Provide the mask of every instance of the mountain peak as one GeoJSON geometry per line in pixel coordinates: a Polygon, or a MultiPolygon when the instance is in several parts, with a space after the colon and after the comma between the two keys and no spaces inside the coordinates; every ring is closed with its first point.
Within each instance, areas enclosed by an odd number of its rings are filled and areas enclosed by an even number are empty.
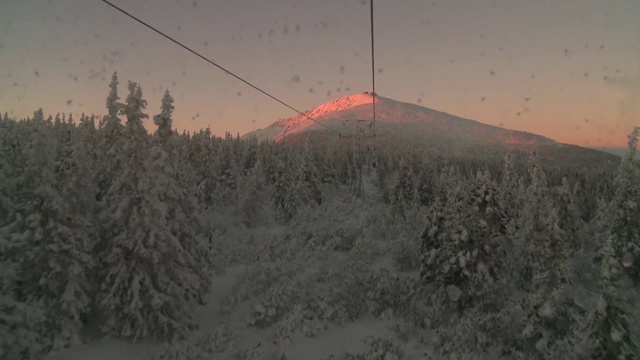
{"type": "MultiPolygon", "coordinates": [[[[329,117],[335,120],[341,119],[341,121],[352,120],[347,117],[341,116],[338,114],[351,114],[351,110],[358,108],[364,105],[369,105],[373,103],[373,95],[369,92],[353,94],[344,96],[320,105],[312,109],[303,112],[304,115],[298,115],[291,118],[279,120],[266,129],[262,130],[264,136],[280,141],[287,135],[309,131],[320,130],[319,122],[325,123],[326,118],[329,117]],[[313,121],[309,118],[317,120],[313,121]]],[[[332,128],[335,128],[336,123],[331,123],[332,128]]],[[[246,135],[257,134],[255,132],[246,135]]],[[[378,94],[375,99],[379,99],[378,94]]]]}
{"type": "Polygon", "coordinates": [[[347,95],[321,105],[311,110],[306,111],[305,114],[313,118],[319,117],[328,113],[333,112],[349,109],[360,105],[369,104],[373,103],[373,97],[372,93],[366,92],[362,93],[347,95]]]}

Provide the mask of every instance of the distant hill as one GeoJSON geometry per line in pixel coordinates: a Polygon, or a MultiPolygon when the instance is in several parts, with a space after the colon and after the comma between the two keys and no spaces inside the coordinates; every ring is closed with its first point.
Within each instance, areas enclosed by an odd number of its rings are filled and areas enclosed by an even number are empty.
{"type": "MultiPolygon", "coordinates": [[[[375,138],[376,146],[395,146],[416,145],[438,148],[451,153],[481,150],[502,153],[510,151],[523,152],[531,152],[534,148],[543,157],[550,160],[587,165],[595,162],[616,165],[620,162],[620,157],[606,152],[560,143],[540,135],[490,125],[413,104],[402,102],[376,95],[376,111],[375,138]]],[[[372,105],[374,95],[365,92],[341,97],[304,112],[305,116],[301,115],[277,121],[265,128],[248,133],[244,136],[278,141],[299,141],[306,139],[323,142],[338,142],[353,141],[353,134],[358,134],[360,140],[370,144],[373,140],[372,105]]]]}
{"type": "MultiPolygon", "coordinates": [[[[622,158],[623,157],[630,151],[627,147],[592,147],[592,149],[593,149],[605,152],[616,155],[622,158]]],[[[634,159],[639,160],[640,160],[640,153],[636,153],[634,159]]]]}

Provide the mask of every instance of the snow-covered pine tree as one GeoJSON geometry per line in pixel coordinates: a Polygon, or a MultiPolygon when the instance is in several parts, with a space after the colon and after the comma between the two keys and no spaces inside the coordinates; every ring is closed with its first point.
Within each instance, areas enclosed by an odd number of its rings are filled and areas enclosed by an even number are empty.
{"type": "Polygon", "coordinates": [[[515,245],[521,253],[522,265],[518,287],[524,290],[531,291],[539,286],[539,281],[546,282],[548,276],[559,277],[554,279],[555,283],[561,282],[564,275],[559,267],[555,269],[552,265],[559,265],[567,256],[567,244],[563,240],[563,232],[559,225],[558,214],[551,200],[545,173],[535,153],[530,157],[530,171],[531,181],[526,191],[524,206],[519,218],[515,245]],[[550,273],[552,269],[557,271],[550,273]]]}
{"type": "MultiPolygon", "coordinates": [[[[42,116],[34,114],[34,119],[40,120],[30,120],[24,123],[29,127],[29,138],[23,139],[29,143],[26,153],[26,162],[23,170],[15,182],[15,202],[5,229],[10,245],[20,254],[22,259],[16,270],[19,274],[17,281],[18,286],[18,299],[26,301],[31,291],[24,288],[27,286],[38,287],[38,283],[33,284],[26,281],[25,276],[29,276],[28,268],[32,264],[26,264],[29,258],[36,258],[35,262],[40,267],[47,265],[39,263],[45,251],[39,251],[41,246],[47,245],[41,241],[43,232],[40,211],[43,204],[50,201],[55,194],[52,184],[51,165],[51,153],[50,144],[51,138],[46,136],[47,126],[42,116]]],[[[36,273],[36,277],[43,275],[45,270],[30,269],[36,273]]]]}
{"type": "Polygon", "coordinates": [[[629,360],[636,359],[640,352],[640,329],[638,322],[640,315],[636,302],[640,294],[633,286],[631,280],[623,273],[624,265],[620,261],[615,250],[614,235],[604,238],[604,243],[600,251],[603,286],[601,307],[598,308],[593,319],[601,322],[592,328],[593,332],[589,339],[596,347],[590,358],[616,359],[629,360]]]}
{"type": "Polygon", "coordinates": [[[108,223],[114,230],[113,235],[103,251],[103,268],[99,302],[106,318],[104,330],[114,335],[136,339],[151,336],[162,338],[176,338],[192,327],[193,322],[188,312],[188,304],[200,296],[206,287],[203,277],[196,271],[204,265],[199,254],[197,241],[188,228],[188,216],[183,212],[182,193],[173,177],[172,164],[167,152],[160,146],[149,148],[148,134],[142,125],[142,119],[148,117],[142,112],[146,106],[140,87],[134,83],[130,83],[126,106],[123,111],[127,119],[125,145],[124,150],[128,158],[107,194],[110,203],[108,223]]]}
{"type": "Polygon", "coordinates": [[[105,117],[109,120],[117,120],[123,105],[117,101],[121,98],[118,95],[118,91],[117,87],[119,83],[116,71],[112,75],[111,81],[109,85],[110,91],[108,96],[106,100],[106,104],[108,115],[105,117]]]}
{"type": "MultiPolygon", "coordinates": [[[[395,154],[386,153],[381,155],[380,159],[378,161],[376,169],[378,185],[382,192],[382,196],[385,203],[390,204],[392,200],[393,196],[391,189],[393,189],[398,182],[398,176],[397,171],[394,165],[400,163],[400,157],[395,154]]],[[[348,165],[350,164],[348,158],[345,158],[348,165]]]]}
{"type": "Polygon", "coordinates": [[[613,236],[614,248],[618,257],[623,265],[627,274],[631,277],[636,285],[640,285],[640,170],[634,163],[634,158],[637,150],[640,127],[636,127],[628,137],[628,145],[629,151],[622,161],[614,182],[615,194],[609,205],[609,211],[612,215],[611,219],[611,231],[613,236]]]}
{"type": "Polygon", "coordinates": [[[492,285],[500,283],[501,288],[511,283],[511,268],[506,258],[510,255],[509,251],[512,247],[513,235],[513,230],[510,226],[511,220],[499,198],[499,187],[492,179],[488,170],[479,171],[469,190],[470,211],[468,219],[471,235],[475,241],[473,250],[477,250],[477,255],[469,259],[471,263],[470,268],[475,268],[478,273],[471,277],[478,295],[487,295],[487,291],[496,292],[492,285]]]}
{"type": "Polygon", "coordinates": [[[215,196],[218,201],[225,205],[231,204],[233,200],[233,195],[237,188],[238,179],[242,172],[238,157],[239,153],[237,150],[239,141],[234,140],[230,134],[227,134],[226,138],[220,141],[220,146],[217,147],[217,161],[216,161],[213,175],[216,181],[215,188],[215,196]]]}
{"type": "MultiPolygon", "coordinates": [[[[77,335],[82,323],[81,319],[89,310],[91,293],[89,289],[88,272],[92,267],[87,245],[88,236],[83,219],[69,207],[73,203],[71,199],[78,190],[70,191],[66,188],[71,174],[76,170],[69,166],[72,160],[68,142],[61,146],[62,150],[58,154],[61,158],[56,158],[55,145],[63,140],[52,135],[57,131],[52,131],[47,123],[34,121],[31,147],[29,153],[29,162],[19,182],[19,196],[20,202],[16,204],[12,213],[11,220],[6,229],[9,240],[16,252],[21,253],[20,260],[16,265],[16,283],[17,299],[33,306],[49,310],[40,331],[44,339],[43,344],[47,349],[50,345],[55,348],[67,345],[77,340],[77,335]]],[[[57,126],[68,126],[60,122],[57,126]]]]}
{"type": "Polygon", "coordinates": [[[419,197],[417,193],[416,177],[412,168],[411,163],[408,157],[401,157],[398,168],[393,176],[394,181],[390,184],[390,188],[387,190],[390,203],[395,207],[401,217],[405,218],[405,213],[409,211],[414,211],[417,206],[419,206],[419,197]]]}
{"type": "Polygon", "coordinates": [[[336,164],[337,160],[334,156],[332,149],[327,147],[328,148],[317,149],[315,153],[316,157],[317,168],[319,176],[320,183],[327,184],[338,184],[338,172],[336,164]]]}
{"type": "Polygon", "coordinates": [[[34,360],[39,359],[46,353],[47,349],[41,335],[45,314],[42,308],[30,305],[16,298],[19,292],[17,281],[17,260],[22,254],[22,249],[15,243],[15,239],[11,240],[6,232],[7,229],[0,228],[0,359],[17,359],[34,360]]]}
{"type": "Polygon", "coordinates": [[[74,175],[77,186],[84,190],[79,192],[82,196],[77,200],[83,202],[77,207],[86,209],[87,220],[92,223],[98,230],[98,205],[96,196],[100,191],[96,177],[97,172],[100,168],[99,164],[102,159],[101,152],[101,147],[97,145],[100,139],[95,121],[95,115],[82,117],[76,131],[74,133],[72,149],[74,161],[79,170],[74,175]]]}
{"type": "Polygon", "coordinates": [[[524,186],[522,179],[516,170],[515,157],[514,153],[508,153],[504,159],[500,183],[499,184],[498,199],[501,203],[501,207],[505,210],[505,215],[510,219],[517,219],[522,208],[523,194],[525,193],[524,186]]]}
{"type": "Polygon", "coordinates": [[[192,164],[187,160],[190,150],[189,145],[190,139],[188,135],[179,135],[172,129],[172,115],[175,108],[173,99],[170,94],[169,90],[165,90],[161,103],[161,112],[153,117],[154,122],[158,127],[155,133],[154,146],[160,146],[162,150],[166,152],[171,166],[166,170],[170,171],[170,176],[178,183],[178,187],[184,190],[185,196],[190,201],[195,213],[197,206],[197,193],[192,164]]]}
{"type": "Polygon", "coordinates": [[[444,232],[445,222],[444,204],[441,196],[437,196],[428,208],[426,219],[426,226],[421,236],[422,240],[420,248],[421,262],[421,281],[426,285],[435,283],[438,269],[439,270],[438,253],[443,244],[443,240],[446,240],[446,233],[444,232]]]}
{"type": "Polygon", "coordinates": [[[21,164],[27,164],[23,159],[23,150],[20,144],[31,146],[28,136],[32,130],[30,122],[18,122],[10,119],[6,112],[0,123],[0,359],[37,359],[41,357],[46,349],[41,334],[45,316],[43,309],[27,303],[20,289],[22,283],[18,276],[19,266],[25,250],[25,239],[17,238],[12,232],[18,219],[16,210],[21,202],[22,196],[18,191],[25,183],[21,176],[23,170],[21,164]]]}
{"type": "Polygon", "coordinates": [[[297,159],[299,172],[298,177],[298,181],[304,184],[304,196],[306,204],[314,206],[322,204],[324,200],[320,186],[320,176],[316,159],[315,153],[319,149],[313,147],[311,143],[307,140],[304,144],[303,157],[297,159]]]}
{"type": "Polygon", "coordinates": [[[421,254],[422,262],[421,278],[424,284],[436,287],[439,295],[440,306],[450,309],[458,306],[450,307],[446,304],[456,303],[460,296],[459,288],[465,280],[458,258],[461,249],[469,239],[469,234],[463,219],[467,204],[465,204],[465,183],[457,178],[454,168],[449,168],[447,172],[450,186],[439,194],[428,210],[427,224],[422,236],[421,254]],[[455,301],[447,302],[447,296],[444,292],[448,286],[457,287],[455,301]]]}
{"type": "Polygon", "coordinates": [[[6,120],[0,119],[0,229],[5,223],[9,217],[10,212],[13,206],[12,203],[12,198],[15,191],[15,185],[14,185],[17,169],[14,169],[14,165],[10,161],[9,153],[10,153],[16,150],[12,149],[13,145],[8,139],[13,134],[13,122],[8,119],[6,120]]]}
{"type": "Polygon", "coordinates": [[[434,158],[426,154],[420,158],[419,171],[416,177],[416,193],[418,197],[417,202],[422,206],[429,206],[434,199],[436,188],[435,177],[437,166],[434,162],[434,158]]]}
{"type": "Polygon", "coordinates": [[[637,193],[637,171],[631,161],[635,151],[638,132],[637,127],[629,138],[629,155],[624,158],[614,182],[615,192],[613,199],[608,204],[602,199],[598,200],[595,215],[589,225],[589,240],[581,250],[584,254],[585,262],[596,265],[595,269],[587,271],[578,271],[575,275],[575,281],[585,288],[584,294],[575,294],[574,299],[575,307],[579,309],[575,314],[582,317],[582,327],[572,335],[577,348],[577,352],[583,358],[616,359],[636,359],[640,353],[640,329],[637,325],[640,315],[640,309],[637,305],[637,300],[640,295],[633,282],[638,280],[634,276],[634,254],[625,250],[633,247],[633,239],[637,232],[632,225],[638,215],[635,206],[638,202],[637,193]],[[592,280],[585,279],[585,273],[595,272],[592,280]],[[624,240],[631,240],[631,245],[624,240]]]}
{"type": "Polygon", "coordinates": [[[184,210],[189,214],[193,214],[192,217],[195,217],[194,221],[199,221],[198,232],[209,232],[207,222],[202,220],[204,213],[199,200],[201,197],[201,192],[198,186],[199,184],[197,175],[198,171],[193,166],[193,162],[188,160],[192,157],[191,151],[193,148],[189,145],[192,141],[188,134],[178,134],[175,131],[169,138],[169,142],[170,146],[165,147],[170,155],[174,160],[175,179],[179,188],[183,190],[184,200],[188,204],[187,207],[191,210],[184,210]]]}
{"type": "Polygon", "coordinates": [[[219,143],[215,142],[210,129],[201,129],[201,130],[193,135],[187,145],[188,149],[185,153],[189,166],[192,171],[192,181],[196,184],[199,207],[207,209],[216,203],[217,179],[215,169],[217,168],[219,143]]]}
{"type": "Polygon", "coordinates": [[[275,185],[277,178],[277,172],[278,164],[275,158],[276,158],[275,143],[271,141],[265,141],[260,143],[260,147],[258,153],[259,157],[262,161],[263,170],[264,176],[264,180],[266,185],[271,186],[275,185]]]}
{"type": "Polygon", "coordinates": [[[519,253],[520,266],[516,268],[518,290],[524,291],[526,295],[520,305],[527,315],[522,325],[521,333],[513,339],[514,351],[524,356],[530,356],[543,358],[567,356],[572,350],[572,345],[567,343],[567,336],[580,327],[579,322],[572,316],[571,287],[571,273],[567,260],[572,256],[571,243],[565,240],[565,231],[561,228],[558,213],[551,199],[545,173],[534,152],[530,160],[530,172],[531,180],[525,196],[525,204],[518,221],[515,246],[519,253]]]}
{"type": "Polygon", "coordinates": [[[96,264],[91,254],[91,249],[97,236],[96,219],[96,209],[94,195],[98,190],[92,180],[93,170],[93,159],[88,156],[87,149],[92,145],[81,137],[80,130],[71,123],[60,123],[64,130],[59,132],[58,151],[52,165],[54,170],[55,188],[60,196],[56,205],[61,211],[57,224],[50,224],[49,234],[54,238],[49,252],[54,255],[62,251],[58,258],[52,256],[49,266],[57,266],[50,273],[53,282],[52,291],[58,293],[56,300],[48,307],[55,310],[50,314],[55,314],[53,319],[54,327],[59,330],[54,347],[66,346],[78,341],[77,336],[86,315],[90,312],[95,290],[93,283],[90,279],[95,275],[96,264]]]}
{"type": "MultiPolygon", "coordinates": [[[[123,153],[123,137],[124,129],[118,116],[119,112],[123,105],[117,101],[119,98],[117,90],[118,82],[117,74],[115,71],[109,85],[110,91],[106,103],[108,114],[104,116],[100,123],[99,130],[97,134],[97,146],[99,150],[96,153],[96,158],[95,181],[98,185],[98,192],[96,195],[96,200],[102,202],[103,198],[110,187],[117,173],[121,171],[123,161],[125,156],[123,153]]],[[[102,210],[109,205],[101,204],[102,210]]]]}
{"type": "Polygon", "coordinates": [[[189,254],[187,266],[197,276],[196,283],[183,285],[187,288],[188,300],[198,299],[200,301],[208,287],[208,271],[207,257],[203,243],[204,229],[193,189],[194,184],[187,181],[181,182],[181,177],[191,173],[181,173],[187,171],[186,166],[176,152],[175,135],[172,130],[173,99],[167,89],[161,101],[161,113],[153,117],[159,127],[157,133],[160,140],[153,146],[151,155],[146,162],[148,171],[157,182],[156,186],[165,189],[165,193],[159,199],[168,205],[168,212],[166,221],[170,226],[172,234],[177,237],[183,247],[189,254]]]}
{"type": "Polygon", "coordinates": [[[292,219],[297,212],[299,205],[299,199],[296,198],[292,190],[292,185],[294,181],[293,175],[290,167],[285,164],[286,160],[280,157],[276,159],[277,167],[275,179],[273,198],[274,209],[275,209],[281,219],[286,222],[292,219]]]}
{"type": "Polygon", "coordinates": [[[49,115],[49,119],[47,122],[44,118],[44,113],[42,108],[40,108],[35,111],[31,119],[30,120],[34,123],[38,124],[46,122],[48,126],[49,125],[53,125],[51,123],[51,118],[49,115]]]}
{"type": "Polygon", "coordinates": [[[343,144],[338,144],[333,152],[332,157],[336,163],[336,169],[337,181],[341,184],[346,185],[351,181],[352,173],[351,159],[350,152],[346,150],[343,144]]]}
{"type": "Polygon", "coordinates": [[[581,185],[577,182],[572,189],[566,177],[563,177],[561,186],[555,190],[554,203],[558,213],[559,225],[563,230],[565,235],[563,241],[567,243],[570,255],[573,255],[581,246],[581,241],[587,234],[584,232],[586,224],[582,217],[582,212],[578,203],[578,193],[581,185]]]}
{"type": "Polygon", "coordinates": [[[317,177],[317,170],[311,156],[311,150],[306,145],[304,149],[299,149],[300,144],[293,144],[289,147],[285,149],[286,153],[280,155],[277,159],[276,181],[274,186],[273,199],[274,207],[280,218],[286,222],[292,219],[299,211],[303,206],[314,206],[319,205],[324,201],[317,177]]]}
{"type": "Polygon", "coordinates": [[[640,329],[637,325],[640,314],[640,310],[635,302],[639,295],[630,278],[624,274],[624,269],[614,246],[615,235],[612,233],[609,206],[604,200],[599,199],[595,216],[589,224],[590,236],[587,243],[580,251],[584,266],[575,270],[574,279],[578,290],[573,295],[573,316],[580,321],[582,327],[566,335],[575,346],[575,351],[579,358],[620,359],[635,359],[640,351],[640,329]]]}
{"type": "Polygon", "coordinates": [[[172,114],[175,108],[173,104],[174,101],[168,90],[165,90],[161,103],[161,113],[153,117],[154,123],[158,128],[156,132],[156,136],[164,143],[168,142],[173,134],[172,123],[172,114]]]}
{"type": "Polygon", "coordinates": [[[236,201],[238,214],[245,226],[250,227],[260,224],[265,219],[264,214],[264,207],[270,196],[270,192],[265,180],[264,168],[262,159],[259,157],[253,166],[247,170],[246,174],[240,179],[236,201]]]}
{"type": "MultiPolygon", "coordinates": [[[[519,230],[519,224],[521,220],[521,213],[523,210],[526,192],[526,188],[522,176],[517,172],[516,157],[513,153],[509,153],[504,157],[500,181],[497,184],[496,195],[497,207],[501,209],[502,213],[501,223],[505,231],[510,242],[513,244],[516,239],[516,235],[519,230]]],[[[513,245],[501,249],[505,265],[508,270],[510,275],[514,280],[517,276],[517,270],[521,264],[521,249],[513,245]]]]}
{"type": "Polygon", "coordinates": [[[423,236],[424,241],[422,251],[426,259],[423,269],[436,285],[433,291],[439,300],[435,304],[441,317],[449,320],[442,322],[435,340],[435,349],[444,355],[455,353],[468,355],[482,353],[492,347],[504,346],[512,328],[508,326],[514,313],[513,300],[513,284],[510,259],[513,235],[508,224],[509,220],[498,199],[498,185],[492,180],[488,171],[478,170],[476,178],[469,183],[463,180],[458,186],[451,183],[456,192],[449,190],[448,203],[444,204],[437,198],[433,205],[442,208],[438,211],[429,211],[436,218],[431,220],[423,236]]]}

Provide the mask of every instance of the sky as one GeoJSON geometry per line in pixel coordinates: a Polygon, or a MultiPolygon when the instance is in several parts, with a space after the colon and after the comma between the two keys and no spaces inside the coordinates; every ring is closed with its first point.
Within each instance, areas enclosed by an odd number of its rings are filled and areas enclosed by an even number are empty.
{"type": "MultiPolygon", "coordinates": [[[[640,126],[640,1],[634,0],[436,0],[374,0],[375,71],[376,91],[381,96],[412,103],[492,125],[540,134],[558,141],[590,147],[624,146],[633,126],[640,126]]],[[[295,116],[295,112],[225,73],[98,0],[4,0],[0,2],[0,113],[23,119],[42,107],[45,114],[70,113],[77,119],[82,112],[103,116],[111,73],[117,71],[120,81],[119,94],[126,99],[128,81],[138,82],[148,103],[147,114],[158,114],[163,93],[167,88],[175,99],[174,128],[193,131],[208,127],[218,136],[227,132],[243,134],[266,126],[280,119],[295,116]]],[[[372,90],[370,15],[369,0],[208,0],[111,0],[113,3],[297,109],[306,110],[342,96],[372,90]]],[[[146,125],[153,132],[153,122],[148,120],[146,125]]]]}

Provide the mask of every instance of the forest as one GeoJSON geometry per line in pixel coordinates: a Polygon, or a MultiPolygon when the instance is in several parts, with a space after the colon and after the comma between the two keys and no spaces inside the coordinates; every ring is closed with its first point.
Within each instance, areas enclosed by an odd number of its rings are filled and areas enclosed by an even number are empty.
{"type": "Polygon", "coordinates": [[[355,154],[350,143],[272,142],[234,136],[215,137],[209,129],[183,134],[172,128],[173,97],[166,90],[157,114],[150,117],[140,85],[130,81],[121,100],[115,73],[109,86],[105,117],[46,116],[40,108],[28,119],[0,118],[0,359],[42,359],[50,353],[107,336],[133,342],[154,341],[160,344],[151,359],[295,359],[286,349],[302,338],[313,338],[367,318],[389,326],[385,336],[368,336],[356,350],[327,354],[323,359],[639,359],[640,354],[640,169],[634,160],[640,128],[630,129],[629,152],[613,170],[596,164],[584,168],[557,164],[536,154],[472,155],[397,144],[355,154]],[[245,270],[222,300],[221,313],[244,313],[243,324],[211,321],[211,330],[194,337],[198,325],[193,310],[206,305],[222,273],[240,265],[245,270]],[[260,347],[248,346],[239,334],[253,329],[265,338],[260,347]],[[145,128],[145,122],[153,122],[153,132],[145,128]]]}

